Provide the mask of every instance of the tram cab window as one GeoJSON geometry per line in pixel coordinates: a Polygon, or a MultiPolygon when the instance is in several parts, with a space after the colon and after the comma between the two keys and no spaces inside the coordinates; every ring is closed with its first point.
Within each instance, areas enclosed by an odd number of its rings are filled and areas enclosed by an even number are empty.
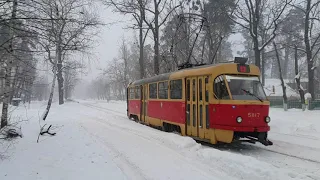
{"type": "Polygon", "coordinates": [[[170,81],[170,98],[173,99],[182,99],[182,80],[180,79],[178,80],[174,80],[170,81]]]}
{"type": "Polygon", "coordinates": [[[141,99],[141,91],[139,86],[136,86],[135,89],[135,99],[141,99]]]}
{"type": "Polygon", "coordinates": [[[149,98],[152,99],[157,99],[157,83],[152,83],[154,84],[149,84],[149,98]]]}
{"type": "Polygon", "coordinates": [[[266,100],[266,96],[261,83],[260,82],[259,78],[256,76],[242,76],[230,75],[226,75],[226,79],[228,83],[232,97],[235,100],[266,100]]]}
{"type": "Polygon", "coordinates": [[[133,88],[129,88],[129,99],[135,99],[135,89],[133,88]]]}
{"type": "Polygon", "coordinates": [[[158,89],[159,91],[158,90],[159,94],[159,99],[168,99],[168,81],[164,81],[166,82],[160,82],[159,85],[158,89]]]}
{"type": "Polygon", "coordinates": [[[216,100],[217,99],[230,99],[229,93],[228,92],[227,87],[224,80],[224,76],[222,75],[220,76],[219,76],[215,79],[213,87],[216,100]]]}

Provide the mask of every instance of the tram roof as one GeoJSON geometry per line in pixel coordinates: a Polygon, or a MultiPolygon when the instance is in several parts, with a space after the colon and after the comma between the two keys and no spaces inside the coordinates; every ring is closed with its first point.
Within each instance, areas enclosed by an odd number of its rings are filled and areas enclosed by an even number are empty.
{"type": "MultiPolygon", "coordinates": [[[[177,77],[185,77],[191,75],[200,75],[205,74],[209,72],[212,72],[212,70],[219,67],[223,69],[220,71],[226,71],[226,69],[231,68],[236,68],[237,63],[222,63],[218,64],[212,64],[199,66],[188,68],[183,69],[168,73],[166,73],[158,75],[148,78],[137,80],[128,85],[133,85],[135,86],[140,85],[155,82],[169,80],[171,75],[172,78],[177,77]],[[193,71],[198,69],[204,69],[200,71],[193,71]]],[[[255,66],[254,65],[250,65],[253,71],[252,73],[254,74],[258,74],[259,73],[259,69],[255,66]]]]}
{"type": "Polygon", "coordinates": [[[139,85],[155,82],[169,80],[170,75],[175,74],[173,73],[188,71],[196,69],[204,68],[209,67],[213,67],[218,65],[216,64],[211,64],[209,65],[195,66],[195,67],[183,69],[175,71],[168,73],[166,73],[158,75],[148,78],[137,80],[131,83],[130,85],[139,85]]]}

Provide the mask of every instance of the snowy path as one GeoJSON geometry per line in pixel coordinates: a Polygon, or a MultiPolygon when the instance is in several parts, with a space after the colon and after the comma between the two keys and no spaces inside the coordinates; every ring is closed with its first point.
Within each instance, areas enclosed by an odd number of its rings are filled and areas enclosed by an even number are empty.
{"type": "MultiPolygon", "coordinates": [[[[279,168],[291,170],[294,169],[295,172],[303,173],[307,172],[311,174],[307,176],[317,179],[314,177],[320,177],[320,157],[319,153],[318,153],[320,149],[308,147],[301,146],[287,143],[276,140],[274,147],[275,148],[258,145],[242,144],[236,147],[230,146],[222,147],[212,146],[217,149],[229,151],[241,154],[251,156],[269,163],[279,168]]],[[[114,109],[110,109],[110,106],[104,107],[105,103],[91,103],[81,103],[84,105],[107,113],[111,113],[119,119],[120,116],[126,118],[125,113],[121,114],[119,110],[114,110],[117,109],[116,104],[112,104],[112,106],[115,106],[114,109]]],[[[296,177],[296,174],[291,174],[290,177],[296,177]]]]}
{"type": "MultiPolygon", "coordinates": [[[[0,179],[78,179],[131,179],[135,180],[154,179],[216,179],[220,180],[245,179],[251,180],[264,179],[301,179],[320,180],[320,163],[308,161],[302,158],[318,161],[320,154],[316,153],[318,147],[307,147],[302,144],[298,145],[288,143],[291,139],[282,142],[277,139],[275,148],[266,148],[262,146],[246,144],[239,148],[211,147],[197,143],[193,139],[175,134],[163,132],[128,120],[125,113],[125,102],[107,102],[80,101],[80,103],[67,103],[62,106],[54,106],[47,121],[58,127],[58,135],[54,137],[43,137],[39,145],[35,142],[39,128],[38,121],[39,107],[41,113],[45,107],[34,104],[28,112],[29,122],[23,125],[24,138],[17,141],[8,158],[0,161],[0,179]]],[[[24,108],[17,109],[17,115],[25,116],[24,108]]]]}

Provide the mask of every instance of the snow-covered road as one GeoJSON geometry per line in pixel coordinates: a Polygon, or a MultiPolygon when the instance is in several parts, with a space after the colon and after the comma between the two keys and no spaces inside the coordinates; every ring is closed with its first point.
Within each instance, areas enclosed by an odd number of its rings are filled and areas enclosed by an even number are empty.
{"type": "MultiPolygon", "coordinates": [[[[16,116],[24,117],[28,116],[29,122],[22,125],[24,137],[16,142],[7,158],[0,161],[0,179],[110,179],[220,179],[255,179],[320,179],[320,126],[314,119],[320,112],[310,112],[309,120],[299,124],[299,117],[305,117],[301,111],[293,111],[292,119],[285,120],[274,118],[272,124],[271,140],[275,143],[274,146],[266,147],[260,145],[242,144],[238,147],[230,146],[213,146],[201,145],[190,138],[171,133],[166,133],[131,121],[126,118],[126,106],[125,102],[80,101],[80,103],[69,102],[62,106],[53,106],[47,123],[56,125],[57,137],[42,137],[41,142],[37,144],[36,140],[39,129],[38,114],[44,110],[43,103],[33,103],[27,115],[22,107],[15,111],[16,116]],[[308,133],[308,128],[315,129],[308,133]]],[[[285,118],[286,111],[271,110],[272,117],[277,116],[285,118]]]]}

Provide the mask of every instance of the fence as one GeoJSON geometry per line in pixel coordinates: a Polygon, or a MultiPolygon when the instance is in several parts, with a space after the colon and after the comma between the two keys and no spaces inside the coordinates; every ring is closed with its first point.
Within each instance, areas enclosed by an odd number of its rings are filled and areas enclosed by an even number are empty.
{"type": "MultiPolygon", "coordinates": [[[[288,100],[287,105],[289,110],[290,109],[294,108],[297,109],[301,109],[302,107],[301,101],[299,100],[288,100]]],[[[309,100],[307,106],[308,110],[320,110],[320,100],[313,100],[315,101],[309,100]]],[[[270,99],[270,107],[277,108],[283,108],[283,99],[270,99]]]]}
{"type": "Polygon", "coordinates": [[[320,100],[316,100],[312,101],[310,100],[308,104],[308,109],[311,110],[320,110],[320,100]]]}

